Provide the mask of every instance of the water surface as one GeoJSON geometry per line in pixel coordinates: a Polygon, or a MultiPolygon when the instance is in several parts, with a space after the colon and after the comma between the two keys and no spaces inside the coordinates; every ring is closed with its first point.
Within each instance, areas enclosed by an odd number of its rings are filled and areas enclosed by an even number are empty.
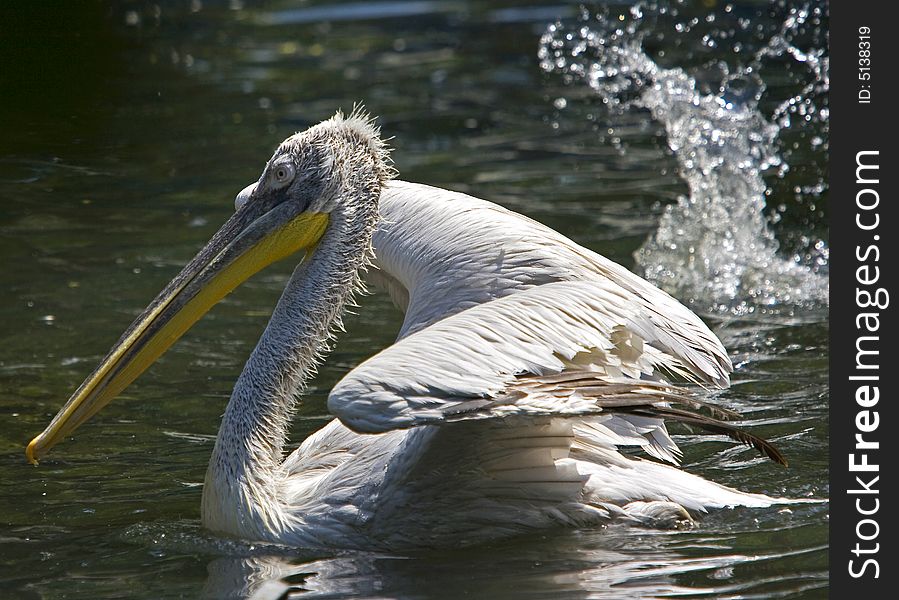
{"type": "MultiPolygon", "coordinates": [[[[299,597],[457,598],[825,597],[826,593],[827,504],[714,512],[691,531],[658,531],[617,525],[597,530],[547,532],[471,550],[398,556],[351,553],[315,557],[297,549],[241,544],[211,537],[199,527],[200,486],[225,401],[293,265],[276,265],[228,297],[118,400],[35,468],[24,464],[23,446],[53,415],[135,316],[231,213],[234,194],[255,178],[281,139],[360,100],[378,116],[403,178],[475,194],[528,214],[601,253],[650,276],[704,314],[730,351],[737,368],[732,389],[708,394],[747,415],[745,425],[776,442],[792,462],[785,470],[724,439],[675,430],[687,469],[731,486],[780,496],[827,498],[826,151],[826,84],[808,61],[825,61],[823,4],[812,2],[798,26],[788,6],[758,2],[660,4],[634,12],[628,3],[587,8],[562,2],[232,2],[134,2],[118,8],[91,6],[9,17],[0,47],[3,131],[0,141],[0,343],[0,496],[3,505],[0,588],[11,597],[120,598],[281,596],[287,589],[299,597]],[[754,154],[719,178],[740,196],[709,187],[695,158],[708,146],[669,117],[677,91],[702,103],[719,98],[732,104],[717,122],[705,111],[680,113],[698,131],[727,131],[740,111],[764,133],[754,154]],[[651,61],[643,80],[572,76],[567,66],[605,64],[603,54],[570,54],[579,35],[615,35],[630,58],[651,61]],[[562,32],[575,34],[558,45],[567,65],[546,64],[546,45],[562,32]],[[654,84],[669,84],[665,99],[648,95],[654,84]],[[723,211],[734,218],[702,221],[723,211]]],[[[292,438],[297,441],[326,422],[326,392],[344,373],[393,339],[401,319],[385,296],[368,296],[303,401],[292,438]]],[[[732,160],[742,148],[727,146],[718,154],[732,160]]]]}

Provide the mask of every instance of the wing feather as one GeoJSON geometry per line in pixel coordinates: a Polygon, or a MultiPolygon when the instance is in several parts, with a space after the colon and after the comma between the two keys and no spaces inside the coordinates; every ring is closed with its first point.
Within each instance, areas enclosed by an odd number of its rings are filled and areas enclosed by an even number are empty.
{"type": "Polygon", "coordinates": [[[350,428],[365,432],[379,432],[439,422],[451,415],[504,406],[510,413],[540,411],[543,402],[545,414],[588,414],[597,410],[596,397],[606,396],[609,402],[621,398],[681,401],[683,394],[659,382],[661,371],[676,372],[709,384],[727,378],[728,359],[717,344],[704,344],[701,338],[691,338],[678,321],[659,321],[645,302],[609,280],[552,283],[532,288],[464,310],[406,337],[354,369],[331,391],[328,406],[350,428]],[[541,393],[538,385],[523,400],[522,376],[564,376],[573,361],[584,363],[593,374],[595,390],[560,397],[552,393],[541,393]],[[620,342],[627,332],[627,343],[620,342]]]}
{"type": "MultiPolygon", "coordinates": [[[[381,201],[382,222],[372,239],[376,254],[373,283],[385,287],[406,315],[399,338],[421,330],[446,317],[480,304],[539,286],[564,281],[604,281],[612,283],[626,296],[640,300],[646,321],[622,332],[616,343],[627,344],[633,334],[673,355],[680,356],[690,368],[677,373],[682,376],[693,375],[725,388],[732,368],[725,350],[717,338],[695,314],[669,295],[620,265],[580,245],[541,223],[492,203],[464,194],[418,184],[394,180],[383,191],[381,201]]],[[[564,310],[564,306],[555,306],[552,310],[564,310]]]]}

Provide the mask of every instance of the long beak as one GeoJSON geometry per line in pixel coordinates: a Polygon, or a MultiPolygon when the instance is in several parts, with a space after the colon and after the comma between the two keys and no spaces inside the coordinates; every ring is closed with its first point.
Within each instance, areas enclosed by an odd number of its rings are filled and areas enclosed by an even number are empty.
{"type": "Polygon", "coordinates": [[[297,213],[290,202],[285,202],[260,215],[251,203],[242,205],[197,255],[163,290],[127,330],[96,369],[75,392],[43,432],[30,442],[26,450],[27,459],[33,464],[52,447],[99,411],[129,385],[215,304],[253,274],[273,263],[299,251],[313,248],[325,232],[329,219],[326,213],[297,213]]]}

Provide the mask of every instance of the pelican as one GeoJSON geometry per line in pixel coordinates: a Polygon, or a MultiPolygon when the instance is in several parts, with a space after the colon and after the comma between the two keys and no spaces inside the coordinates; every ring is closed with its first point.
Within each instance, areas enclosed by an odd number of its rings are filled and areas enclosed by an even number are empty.
{"type": "Polygon", "coordinates": [[[542,528],[592,526],[617,518],[657,526],[675,526],[712,508],[742,506],[763,507],[788,500],[728,488],[679,469],[680,450],[668,434],[665,421],[676,421],[735,438],[785,465],[784,457],[769,442],[723,422],[733,415],[668,382],[676,377],[707,386],[727,387],[732,365],[721,342],[695,314],[645,280],[533,220],[472,196],[395,180],[387,149],[373,120],[361,111],[339,114],[282,142],[256,181],[237,196],[234,214],[134,322],[46,428],[26,448],[32,464],[118,395],[220,299],[266,265],[295,254],[303,255],[234,388],[223,417],[204,482],[201,513],[204,526],[218,534],[312,548],[395,549],[470,544],[542,528]],[[285,457],[286,431],[305,384],[326,354],[345,307],[360,288],[363,271],[371,282],[385,289],[406,315],[396,342],[353,369],[330,391],[328,409],[336,418],[285,457]],[[641,448],[649,457],[634,456],[627,448],[641,448]]]}

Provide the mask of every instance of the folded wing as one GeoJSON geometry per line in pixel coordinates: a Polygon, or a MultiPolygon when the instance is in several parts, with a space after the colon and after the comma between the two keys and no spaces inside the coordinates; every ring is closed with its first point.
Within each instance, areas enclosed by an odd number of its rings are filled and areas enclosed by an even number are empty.
{"type": "Polygon", "coordinates": [[[329,398],[329,409],[353,430],[371,433],[465,420],[514,416],[546,417],[607,414],[616,415],[625,427],[641,428],[647,452],[674,463],[678,451],[664,429],[664,420],[678,421],[752,445],[779,463],[785,460],[773,446],[720,420],[733,415],[701,402],[665,381],[665,373],[673,373],[696,381],[720,385],[726,382],[731,365],[717,339],[703,326],[666,319],[641,299],[609,280],[562,282],[540,286],[464,310],[406,337],[356,368],[334,388],[329,398]]]}

